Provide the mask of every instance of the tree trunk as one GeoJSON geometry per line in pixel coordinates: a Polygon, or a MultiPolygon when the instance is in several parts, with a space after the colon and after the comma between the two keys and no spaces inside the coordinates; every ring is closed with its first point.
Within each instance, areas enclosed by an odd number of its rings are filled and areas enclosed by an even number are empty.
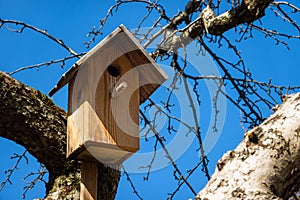
{"type": "MultiPolygon", "coordinates": [[[[58,107],[45,95],[40,92],[25,85],[5,74],[0,71],[0,136],[16,142],[26,148],[31,154],[37,158],[39,162],[43,163],[49,172],[49,180],[47,184],[46,191],[47,195],[46,199],[79,199],[80,177],[80,163],[66,159],[66,112],[58,107]]],[[[119,178],[119,171],[107,167],[99,163],[98,166],[98,196],[102,199],[114,199],[117,189],[119,178]]]]}
{"type": "Polygon", "coordinates": [[[259,199],[263,200],[270,199],[288,199],[294,192],[299,191],[300,185],[300,93],[286,97],[282,105],[277,108],[279,109],[259,126],[246,133],[243,140],[234,151],[227,152],[219,161],[211,179],[203,190],[199,192],[197,198],[202,200],[229,199],[244,199],[255,200],[259,199]]]}

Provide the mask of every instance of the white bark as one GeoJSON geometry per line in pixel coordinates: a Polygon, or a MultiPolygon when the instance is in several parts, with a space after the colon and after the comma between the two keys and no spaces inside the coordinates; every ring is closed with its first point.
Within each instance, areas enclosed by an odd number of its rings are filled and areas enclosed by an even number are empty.
{"type": "Polygon", "coordinates": [[[278,107],[277,111],[273,114],[259,126],[246,133],[243,140],[234,151],[227,152],[219,161],[211,179],[203,190],[197,195],[197,199],[205,200],[238,199],[260,199],[264,200],[269,199],[288,199],[295,191],[299,190],[300,182],[300,93],[287,96],[282,105],[278,107]]]}

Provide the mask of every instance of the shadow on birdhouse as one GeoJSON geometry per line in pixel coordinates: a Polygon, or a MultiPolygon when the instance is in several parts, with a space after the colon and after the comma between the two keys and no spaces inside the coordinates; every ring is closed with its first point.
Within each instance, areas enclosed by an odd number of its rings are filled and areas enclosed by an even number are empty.
{"type": "Polygon", "coordinates": [[[145,101],[167,78],[165,74],[125,27],[121,25],[83,57],[62,77],[56,86],[49,94],[52,95],[69,82],[68,103],[67,138],[67,157],[74,159],[90,161],[97,160],[108,165],[118,165],[120,164],[139,149],[139,105],[145,101]]]}

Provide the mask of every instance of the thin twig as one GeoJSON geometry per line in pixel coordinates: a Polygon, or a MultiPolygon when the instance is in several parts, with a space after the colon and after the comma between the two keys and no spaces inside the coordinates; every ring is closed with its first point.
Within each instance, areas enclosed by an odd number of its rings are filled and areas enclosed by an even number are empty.
{"type": "Polygon", "coordinates": [[[177,165],[171,156],[169,152],[163,142],[155,128],[150,122],[146,116],[142,111],[140,111],[140,115],[142,116],[145,123],[149,125],[150,128],[159,142],[163,149],[165,153],[167,158],[168,158],[172,165],[175,170],[176,173],[178,173],[180,177],[188,187],[195,196],[198,194],[196,192],[191,185],[185,178],[179,169],[177,165]]]}
{"type": "Polygon", "coordinates": [[[51,35],[45,30],[42,30],[36,27],[29,24],[25,23],[21,21],[11,20],[2,20],[0,17],[0,27],[5,24],[12,24],[19,25],[23,26],[21,28],[16,30],[9,27],[6,27],[10,30],[14,32],[21,33],[27,28],[39,33],[47,37],[61,46],[65,49],[71,54],[76,56],[79,58],[81,57],[73,50],[69,47],[60,39],[58,39],[51,35]]]}
{"type": "Polygon", "coordinates": [[[58,63],[61,63],[61,67],[64,67],[65,63],[65,61],[75,58],[78,58],[78,56],[82,56],[86,54],[86,52],[82,53],[74,55],[73,55],[63,58],[55,60],[53,60],[46,62],[41,63],[33,65],[22,67],[18,69],[11,72],[7,72],[8,75],[12,75],[25,70],[32,69],[38,69],[43,66],[49,67],[50,65],[58,63]]]}
{"type": "Polygon", "coordinates": [[[122,167],[123,171],[126,176],[127,181],[129,182],[132,189],[133,189],[133,193],[137,196],[138,199],[143,200],[143,199],[138,192],[133,182],[130,177],[130,176],[127,171],[126,171],[124,167],[122,167]]]}
{"type": "Polygon", "coordinates": [[[22,159],[25,159],[27,164],[28,164],[28,158],[26,156],[27,150],[26,150],[21,154],[13,154],[15,155],[10,158],[13,159],[17,158],[17,160],[13,167],[10,169],[6,171],[5,170],[5,174],[7,174],[6,179],[1,183],[0,188],[0,192],[4,187],[7,183],[13,184],[12,183],[11,178],[14,172],[17,170],[20,163],[22,159]]]}

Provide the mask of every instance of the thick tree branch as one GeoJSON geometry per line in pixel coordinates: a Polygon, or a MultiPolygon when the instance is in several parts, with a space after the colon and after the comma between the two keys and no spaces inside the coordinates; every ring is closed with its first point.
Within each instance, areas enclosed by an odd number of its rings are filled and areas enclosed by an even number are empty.
{"type": "MultiPolygon", "coordinates": [[[[274,0],[243,0],[241,4],[224,13],[217,16],[209,4],[205,9],[204,8],[201,12],[198,17],[194,21],[190,23],[183,29],[174,31],[175,27],[179,26],[180,24],[188,18],[187,15],[192,13],[197,10],[195,6],[187,6],[185,11],[175,16],[171,22],[165,26],[159,34],[156,34],[149,40],[152,41],[163,33],[167,35],[163,42],[163,46],[167,46],[171,50],[179,48],[186,44],[190,43],[194,39],[202,35],[205,30],[208,34],[216,35],[220,35],[229,30],[235,27],[240,24],[253,22],[256,20],[261,18],[265,14],[265,10],[270,4],[274,0]],[[177,36],[176,33],[181,33],[177,36]]],[[[147,41],[145,46],[149,45],[147,41]]],[[[197,0],[197,5],[199,3],[197,0]]]]}
{"type": "Polygon", "coordinates": [[[65,111],[55,106],[53,102],[40,92],[29,87],[21,83],[2,73],[1,72],[0,77],[1,90],[0,93],[0,131],[0,136],[10,139],[23,146],[42,163],[44,163],[47,168],[50,172],[58,166],[62,166],[66,161],[65,156],[66,136],[65,132],[66,128],[66,115],[65,111]]]}
{"type": "Polygon", "coordinates": [[[243,0],[241,4],[217,16],[209,4],[205,9],[203,9],[200,13],[198,17],[194,21],[187,24],[183,29],[174,31],[182,22],[187,22],[189,15],[200,8],[196,7],[201,5],[200,1],[192,0],[187,5],[185,11],[181,12],[172,19],[170,23],[165,26],[156,34],[145,43],[144,47],[146,47],[153,41],[162,34],[166,35],[165,39],[163,42],[163,46],[168,47],[167,49],[174,50],[180,48],[184,45],[190,43],[194,39],[202,35],[204,30],[208,33],[214,35],[220,35],[229,30],[235,27],[240,24],[253,22],[258,19],[264,16],[265,10],[274,0],[243,0]],[[177,36],[176,33],[181,33],[177,36]]]}
{"type": "Polygon", "coordinates": [[[219,161],[215,172],[205,188],[198,194],[198,199],[205,199],[207,200],[214,199],[288,199],[295,192],[299,190],[300,186],[300,129],[300,93],[286,97],[283,104],[279,106],[278,110],[259,126],[246,133],[244,139],[234,151],[230,151],[223,156],[219,161]]]}
{"type": "Polygon", "coordinates": [[[209,6],[205,9],[203,11],[200,15],[202,18],[207,32],[214,35],[219,35],[223,33],[228,30],[233,28],[240,24],[245,23],[249,23],[254,21],[260,18],[265,15],[265,10],[273,0],[244,0],[240,5],[218,16],[215,15],[213,11],[209,6]]]}

